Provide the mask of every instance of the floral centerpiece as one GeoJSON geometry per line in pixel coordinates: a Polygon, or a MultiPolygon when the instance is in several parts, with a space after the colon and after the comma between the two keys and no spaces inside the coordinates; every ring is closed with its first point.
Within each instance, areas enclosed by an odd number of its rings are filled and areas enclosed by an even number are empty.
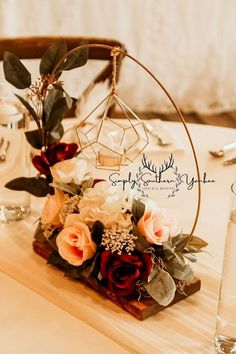
{"type": "Polygon", "coordinates": [[[71,98],[65,93],[58,78],[62,71],[85,64],[87,52],[77,51],[70,57],[66,58],[65,42],[59,41],[51,46],[42,58],[40,66],[40,79],[32,86],[29,73],[17,57],[7,52],[4,57],[4,69],[6,79],[19,88],[30,88],[27,99],[17,96],[35,121],[37,129],[26,133],[26,138],[34,148],[40,149],[40,153],[33,156],[32,163],[38,171],[37,177],[19,177],[5,185],[9,188],[19,190],[23,189],[37,196],[47,196],[37,229],[35,233],[34,250],[52,264],[62,269],[66,276],[82,281],[140,319],[144,318],[200,289],[200,281],[195,277],[189,262],[196,262],[196,253],[200,252],[208,244],[199,237],[182,233],[175,214],[173,211],[162,208],[148,198],[121,193],[104,180],[99,180],[90,174],[87,161],[80,156],[76,143],[67,144],[61,141],[63,134],[62,120],[72,102],[71,98]]]}
{"type": "Polygon", "coordinates": [[[58,265],[64,270],[66,275],[73,278],[92,278],[112,293],[116,299],[129,296],[138,298],[149,296],[157,301],[161,306],[166,306],[173,301],[176,291],[184,293],[185,282],[194,278],[194,274],[187,261],[196,261],[196,253],[201,251],[207,245],[202,239],[181,233],[176,217],[173,211],[161,208],[149,199],[131,198],[125,194],[118,193],[108,182],[86,178],[87,169],[85,160],[76,157],[70,160],[62,161],[55,164],[51,168],[55,190],[54,195],[48,195],[42,212],[40,225],[35,235],[37,241],[49,243],[52,250],[48,259],[48,263],[58,265]]]}

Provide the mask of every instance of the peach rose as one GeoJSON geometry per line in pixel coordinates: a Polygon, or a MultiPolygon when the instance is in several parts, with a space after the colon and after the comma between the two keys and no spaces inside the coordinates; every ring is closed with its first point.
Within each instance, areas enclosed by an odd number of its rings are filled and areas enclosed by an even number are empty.
{"type": "Polygon", "coordinates": [[[169,236],[173,236],[178,234],[179,230],[176,214],[172,210],[159,208],[156,206],[152,209],[148,209],[146,205],[144,215],[140,219],[137,224],[139,232],[144,236],[149,243],[158,245],[162,245],[163,242],[168,240],[169,236]]]}
{"type": "Polygon", "coordinates": [[[56,189],[54,195],[48,195],[45,203],[43,209],[41,217],[41,223],[43,224],[60,225],[60,220],[59,216],[63,203],[64,203],[65,195],[61,190],[56,189]]]}
{"type": "Polygon", "coordinates": [[[59,233],[57,237],[56,242],[60,256],[74,266],[78,266],[82,265],[85,260],[92,258],[96,251],[96,244],[92,241],[90,231],[87,225],[78,220],[78,214],[71,214],[66,217],[64,229],[59,233]]]}

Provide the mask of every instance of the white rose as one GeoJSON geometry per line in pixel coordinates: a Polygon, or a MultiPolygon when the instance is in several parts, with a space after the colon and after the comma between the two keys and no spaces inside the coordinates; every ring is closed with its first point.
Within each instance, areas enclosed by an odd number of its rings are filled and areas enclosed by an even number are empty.
{"type": "Polygon", "coordinates": [[[66,160],[61,161],[55,164],[50,168],[53,178],[54,182],[59,183],[71,183],[72,181],[77,184],[80,184],[85,178],[86,177],[88,178],[89,173],[88,172],[88,164],[86,160],[77,158],[78,157],[74,157],[74,158],[66,160]]]}
{"type": "Polygon", "coordinates": [[[87,188],[84,192],[83,198],[79,202],[80,215],[79,213],[80,220],[90,226],[97,220],[101,221],[106,227],[110,227],[112,225],[117,223],[122,225],[128,222],[126,215],[122,214],[123,196],[119,196],[114,189],[109,183],[103,181],[98,183],[92,188],[87,188]]]}

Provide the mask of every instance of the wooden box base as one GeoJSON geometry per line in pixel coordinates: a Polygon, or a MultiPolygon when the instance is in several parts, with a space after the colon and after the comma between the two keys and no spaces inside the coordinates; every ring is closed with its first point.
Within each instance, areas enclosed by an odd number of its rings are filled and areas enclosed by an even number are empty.
{"type": "MultiPolygon", "coordinates": [[[[157,313],[167,307],[168,307],[200,290],[201,285],[201,281],[196,277],[186,283],[184,290],[185,294],[180,293],[176,292],[175,296],[172,302],[167,306],[159,305],[156,301],[151,298],[141,298],[139,301],[135,299],[130,299],[122,298],[118,299],[106,288],[98,283],[96,279],[92,278],[85,278],[85,277],[78,280],[87,286],[93,289],[98,293],[107,298],[118,306],[125,310],[131,314],[139,320],[143,320],[157,313]]],[[[33,249],[36,253],[42,257],[47,260],[51,253],[52,249],[48,243],[44,243],[37,241],[33,241],[33,249]]]]}

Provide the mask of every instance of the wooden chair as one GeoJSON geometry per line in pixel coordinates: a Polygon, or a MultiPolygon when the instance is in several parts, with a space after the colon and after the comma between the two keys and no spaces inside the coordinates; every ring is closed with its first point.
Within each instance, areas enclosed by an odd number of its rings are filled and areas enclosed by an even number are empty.
{"type": "MultiPolygon", "coordinates": [[[[5,51],[9,51],[14,53],[16,55],[21,59],[37,59],[41,58],[46,49],[54,42],[60,39],[64,39],[67,43],[68,51],[78,46],[81,40],[86,40],[90,43],[99,44],[103,44],[111,46],[119,46],[123,51],[127,51],[126,50],[123,44],[116,40],[112,39],[103,38],[83,37],[53,37],[26,37],[12,38],[0,39],[0,61],[3,60],[3,55],[5,51]]],[[[110,55],[110,51],[102,48],[89,48],[89,60],[102,60],[108,63],[98,74],[89,85],[94,84],[105,81],[107,79],[109,79],[111,84],[112,62],[112,56],[110,55]]],[[[123,57],[122,55],[119,55],[117,59],[117,81],[119,78],[121,64],[123,57]]],[[[70,117],[73,112],[74,111],[70,111],[69,113],[70,117]]]]}

